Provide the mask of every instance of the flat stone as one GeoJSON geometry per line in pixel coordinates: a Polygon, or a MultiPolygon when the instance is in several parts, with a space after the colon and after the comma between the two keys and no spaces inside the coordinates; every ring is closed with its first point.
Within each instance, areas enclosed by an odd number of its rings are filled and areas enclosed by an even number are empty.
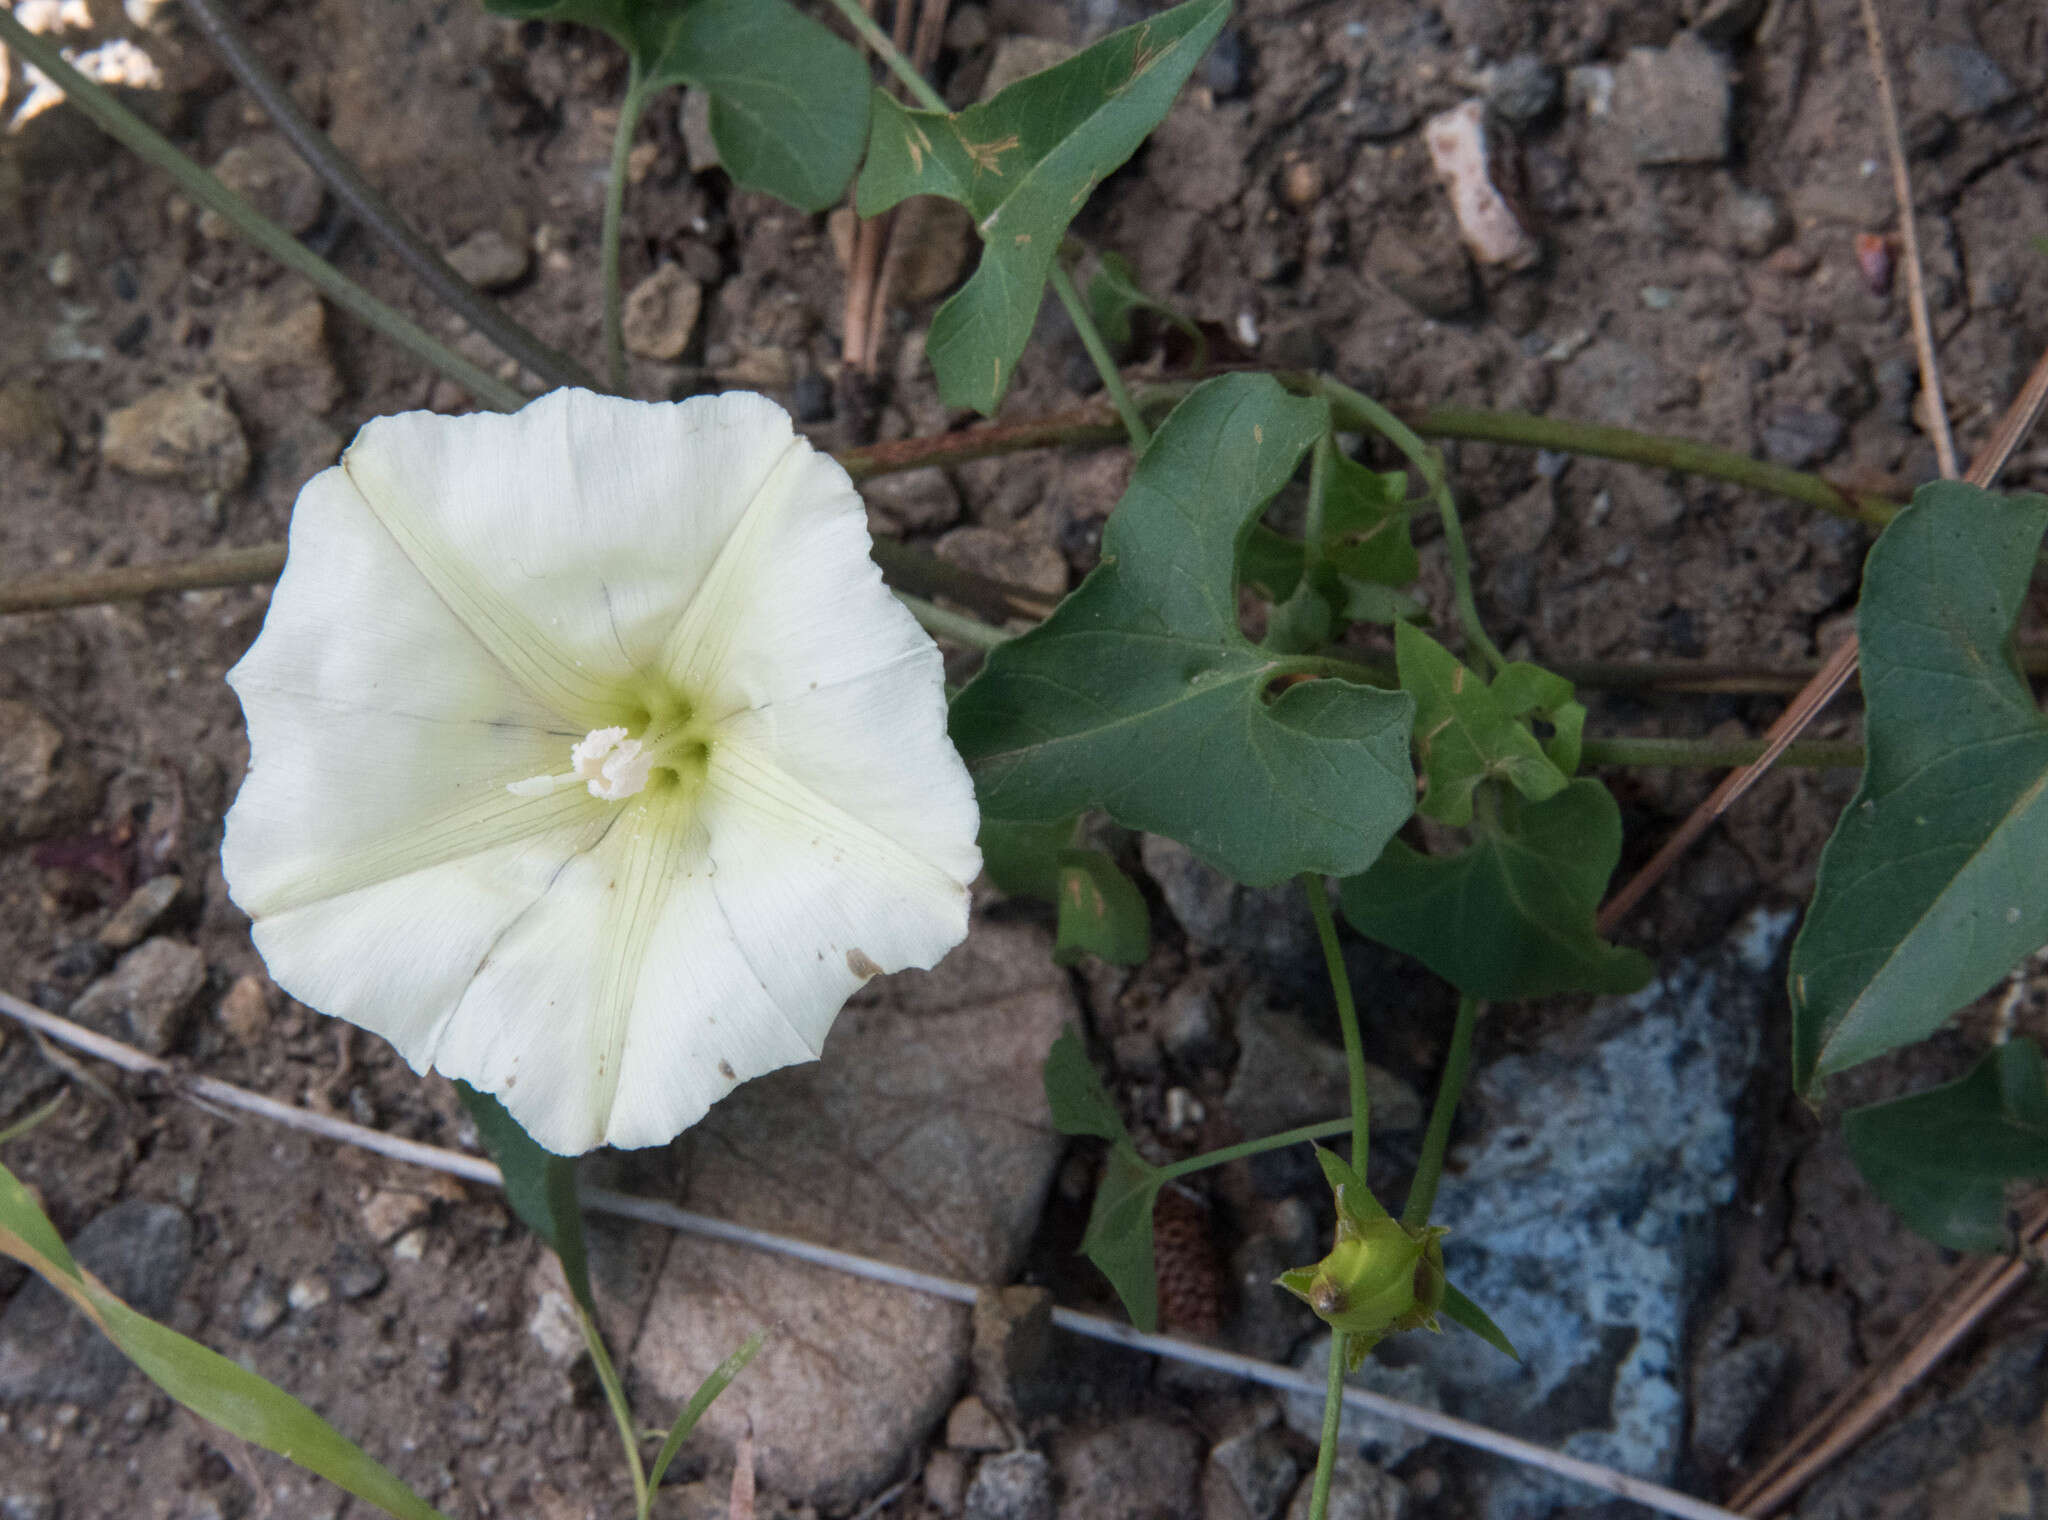
{"type": "Polygon", "coordinates": [[[2018,98],[2019,90],[1995,60],[1979,48],[1963,44],[1945,43],[1915,48],[1912,55],[1912,72],[1916,104],[1954,118],[1989,115],[2018,98]]]}
{"type": "Polygon", "coordinates": [[[1639,165],[1722,163],[1728,155],[1731,88],[1727,63],[1719,53],[1689,33],[1683,33],[1666,48],[1633,47],[1615,72],[1614,113],[1629,136],[1631,152],[1639,165]]]}
{"type": "MultiPolygon", "coordinates": [[[[1248,1136],[1265,1135],[1343,1115],[1348,1109],[1348,1069],[1343,1049],[1318,1037],[1300,1014],[1269,1009],[1255,992],[1240,1010],[1236,1028],[1240,1055],[1224,1104],[1248,1136]]],[[[1409,1084],[1370,1062],[1367,1071],[1373,1130],[1397,1132],[1419,1128],[1424,1118],[1421,1098],[1409,1084]]]]}
{"type": "Polygon", "coordinates": [[[196,999],[207,979],[204,953],[181,941],[162,936],[150,939],[125,954],[112,971],[89,986],[71,1010],[71,1018],[131,1040],[151,1054],[162,1055],[174,1050],[186,1032],[196,999]]]}
{"type": "Polygon", "coordinates": [[[625,348],[637,357],[670,362],[682,356],[694,332],[702,308],[702,287],[676,263],[666,262],[636,285],[626,299],[622,322],[625,348]]]}
{"type": "Polygon", "coordinates": [[[63,454],[66,436],[54,406],[40,388],[27,380],[12,380],[0,386],[0,454],[54,464],[63,454]]]}
{"type": "Polygon", "coordinates": [[[986,1458],[979,1465],[966,1494],[963,1509],[965,1520],[1053,1520],[1055,1513],[1053,1479],[1050,1464],[1044,1456],[1034,1451],[1019,1451],[986,1458]]]}
{"type": "MultiPolygon", "coordinates": [[[[1333,1466],[1332,1479],[1325,1520],[1406,1520],[1410,1513],[1409,1491],[1401,1480],[1349,1452],[1340,1452],[1333,1466]]],[[[1308,1520],[1312,1507],[1313,1479],[1309,1476],[1301,1481],[1287,1512],[1287,1520],[1308,1520]]]]}
{"type": "Polygon", "coordinates": [[[116,951],[127,950],[139,943],[176,902],[183,889],[183,879],[174,874],[156,877],[136,888],[99,931],[96,938],[101,945],[116,951]]]}
{"type": "MultiPolygon", "coordinates": [[[[100,1408],[110,1403],[130,1367],[126,1357],[59,1293],[37,1277],[20,1289],[0,1314],[0,1403],[43,1401],[100,1408]]],[[[135,1310],[160,1321],[169,1315],[189,1265],[193,1233],[187,1215],[172,1205],[129,1199],[100,1213],[68,1243],[74,1259],[135,1310]]]]}
{"type": "Polygon", "coordinates": [[[447,263],[469,283],[484,291],[499,291],[514,285],[527,275],[530,265],[530,249],[526,240],[512,238],[498,228],[488,227],[471,234],[447,253],[447,263]]]}
{"type": "Polygon", "coordinates": [[[933,548],[939,558],[1004,583],[1052,597],[1062,596],[1068,588],[1069,568],[1063,554],[1054,546],[1031,537],[1017,535],[995,528],[974,525],[952,529],[933,548]]]}
{"type": "Polygon", "coordinates": [[[245,1339],[261,1339],[276,1327],[285,1317],[289,1308],[283,1288],[268,1274],[259,1270],[244,1291],[237,1306],[237,1331],[245,1339]]]}
{"type": "Polygon", "coordinates": [[[958,1402],[948,1414],[945,1426],[945,1441],[947,1446],[957,1450],[972,1451],[997,1451],[1007,1449],[1013,1444],[1009,1432],[1001,1421],[980,1398],[970,1395],[958,1402]]]}
{"type": "MultiPolygon", "coordinates": [[[[213,167],[222,183],[251,203],[267,217],[295,235],[308,232],[319,218],[325,192],[319,177],[279,135],[265,133],[227,149],[213,167]]],[[[202,211],[197,224],[202,237],[220,241],[236,235],[232,224],[211,209],[202,211]]]]}
{"type": "Polygon", "coordinates": [[[980,99],[985,102],[1001,91],[1029,76],[1056,66],[1075,55],[1075,48],[1067,43],[1047,38],[1025,35],[1007,35],[998,42],[980,93],[980,99]]]}
{"type": "Polygon", "coordinates": [[[246,974],[237,978],[222,999],[217,1012],[223,1027],[240,1042],[246,1045],[258,1042],[267,1033],[276,1003],[277,989],[266,975],[246,974]]]}
{"type": "Polygon", "coordinates": [[[112,468],[143,478],[178,481],[198,490],[227,492],[239,486],[247,476],[251,454],[240,422],[229,406],[223,386],[217,380],[199,379],[157,390],[108,415],[101,440],[101,455],[112,468]]]}
{"type": "Polygon", "coordinates": [[[1044,1377],[1050,1361],[1053,1298],[1047,1289],[1021,1284],[979,1290],[972,1314],[972,1385],[981,1399],[1012,1422],[1051,1405],[1044,1377]]]}
{"type": "Polygon", "coordinates": [[[1807,469],[1826,460],[1842,446],[1847,430],[1840,417],[1828,410],[1779,404],[1770,409],[1763,418],[1759,441],[1764,453],[1772,462],[1795,469],[1807,469]]]}
{"type": "Polygon", "coordinates": [[[0,843],[42,837],[80,819],[89,804],[85,775],[76,767],[67,764],[66,741],[61,730],[37,709],[18,701],[0,700],[0,843]]]}
{"type": "Polygon", "coordinates": [[[881,515],[886,526],[898,533],[928,533],[956,524],[963,510],[959,492],[942,468],[931,467],[878,477],[863,483],[862,492],[870,508],[881,515]]]}
{"type": "Polygon", "coordinates": [[[367,1235],[379,1245],[388,1243],[425,1222],[432,1212],[433,1200],[418,1193],[392,1188],[379,1188],[359,1208],[359,1218],[367,1235]]]}
{"type": "Polygon", "coordinates": [[[1373,237],[1364,263],[1371,276],[1426,318],[1451,319],[1471,310],[1478,290],[1465,247],[1452,240],[1423,239],[1404,229],[1385,225],[1373,237]]]}
{"type": "Polygon", "coordinates": [[[1055,1437],[1053,1459],[1062,1490],[1061,1520],[1177,1520],[1196,1511],[1202,1442],[1193,1430],[1154,1416],[1137,1416],[1097,1430],[1067,1429],[1055,1437]]]}
{"type": "Polygon", "coordinates": [[[220,323],[213,343],[212,356],[240,400],[256,406],[280,396],[299,409],[318,415],[332,411],[343,390],[329,350],[324,305],[316,292],[298,280],[285,279],[265,288],[247,291],[220,323]]]}
{"type": "MultiPolygon", "coordinates": [[[[1038,1072],[1055,1033],[1080,1013],[1067,977],[1051,964],[1049,937],[1035,925],[981,923],[936,969],[875,980],[841,1014],[820,1062],[777,1072],[738,1089],[689,1134],[691,1161],[682,1203],[693,1210],[968,1281],[1006,1282],[1026,1249],[1064,1142],[1052,1131],[1038,1072]]],[[[969,1312],[794,1261],[772,1260],[732,1245],[676,1238],[663,1265],[630,1362],[652,1392],[680,1402],[769,1315],[783,1326],[739,1381],[711,1407],[691,1444],[699,1450],[729,1448],[750,1424],[762,1483],[821,1508],[849,1506],[887,1480],[952,1403],[969,1363],[969,1312]]]]}
{"type": "Polygon", "coordinates": [[[1288,1502],[1303,1471],[1285,1437],[1273,1428],[1245,1430],[1213,1446],[1209,1461],[1224,1477],[1251,1520],[1273,1520],[1288,1502]]]}

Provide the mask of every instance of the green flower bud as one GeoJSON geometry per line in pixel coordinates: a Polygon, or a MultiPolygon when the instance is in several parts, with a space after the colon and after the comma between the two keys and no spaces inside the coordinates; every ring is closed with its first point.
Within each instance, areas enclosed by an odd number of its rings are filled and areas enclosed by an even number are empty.
{"type": "Polygon", "coordinates": [[[1414,1232],[1388,1216],[1369,1219],[1345,1218],[1333,1251],[1314,1267],[1283,1273],[1279,1284],[1303,1299],[1329,1325],[1366,1347],[1392,1333],[1422,1327],[1436,1329],[1445,1289],[1441,1244],[1444,1228],[1430,1225],[1414,1232]]]}

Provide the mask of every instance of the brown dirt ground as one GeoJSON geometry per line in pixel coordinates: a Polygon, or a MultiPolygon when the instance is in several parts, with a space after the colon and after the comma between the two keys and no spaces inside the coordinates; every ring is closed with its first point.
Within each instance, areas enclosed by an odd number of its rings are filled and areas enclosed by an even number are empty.
{"type": "MultiPolygon", "coordinates": [[[[1256,326],[1262,361],[1321,365],[1383,399],[1527,408],[1656,428],[1756,452],[1776,408],[1828,413],[1843,429],[1826,467],[1841,477],[1903,486],[1932,473],[1931,452],[1900,409],[1897,363],[1910,355],[1902,293],[1870,290],[1852,244],[1891,214],[1865,57],[1850,0],[1779,0],[1735,52],[1734,142],[1725,163],[1639,169],[1618,126],[1561,107],[1518,133],[1525,200],[1550,249],[1533,273],[1483,276],[1462,313],[1432,320],[1392,288],[1402,260],[1460,261],[1415,123],[1473,92],[1478,68],[1530,48],[1560,71],[1666,42],[1694,12],[1741,5],[1249,0],[1238,19],[1249,71],[1241,94],[1213,71],[1151,149],[1101,191],[1076,231],[1133,257],[1148,285],[1225,329],[1256,326]],[[1729,198],[1741,187],[1770,194],[1789,217],[1781,246],[1746,250],[1730,231],[1729,198]]],[[[258,1277],[286,1285],[365,1245],[358,1207],[391,1167],[121,1082],[118,1103],[85,1092],[7,1156],[68,1234],[118,1198],[176,1200],[195,1220],[194,1258],[171,1320],[302,1394],[456,1514],[620,1514],[627,1498],[601,1403],[537,1352],[525,1331],[533,1246],[492,1196],[438,1196],[420,1259],[394,1261],[386,1289],[241,1339],[236,1308],[258,1277]]],[[[53,403],[66,443],[51,460],[16,451],[0,474],[0,575],[145,562],[280,537],[297,487],[368,416],[462,399],[345,317],[327,314],[333,398],[316,355],[283,384],[229,382],[254,461],[246,485],[222,494],[116,473],[95,447],[107,413],[164,384],[217,371],[222,321],[279,276],[258,254],[202,235],[189,206],[141,163],[70,132],[0,185],[0,380],[29,380],[53,403]]],[[[27,703],[63,733],[58,790],[73,800],[41,842],[101,838],[106,867],[38,864],[32,840],[0,841],[0,984],[61,1011],[99,968],[81,951],[133,880],[175,871],[187,886],[165,929],[205,953],[207,1009],[177,1053],[191,1068],[446,1145],[462,1127],[446,1084],[418,1081],[381,1045],[291,1004],[238,1035],[210,1012],[237,977],[262,971],[215,865],[222,816],[247,755],[236,704],[221,678],[259,628],[265,593],[240,588],[0,621],[0,699],[27,703]]],[[[492,20],[470,2],[244,6],[266,61],[401,210],[443,247],[495,226],[537,250],[505,305],[552,342],[589,360],[601,353],[594,252],[619,59],[590,33],[492,20]]],[[[1471,446],[1451,450],[1480,551],[1485,609],[1501,642],[1553,659],[1692,658],[1769,665],[1808,659],[1843,628],[1868,535],[1796,506],[1729,487],[1581,460],[1553,478],[1526,452],[1471,446]],[[1540,544],[1487,561],[1493,510],[1556,513],[1540,544]]],[[[1987,117],[1964,114],[1917,72],[1903,79],[1946,381],[1965,444],[1981,438],[2048,337],[2048,136],[2048,20],[2031,4],[1886,5],[1897,57],[1968,42],[2002,63],[2023,95],[1987,117]]],[[[1787,1430],[1875,1352],[1942,1272],[1941,1254],[1903,1234],[1861,1188],[1828,1127],[1779,1090],[1758,1095],[1754,1166],[1727,1221],[1725,1302],[1797,1350],[1772,1429],[1787,1430]]],[[[628,285],[668,257],[707,283],[689,364],[837,378],[842,273],[824,224],[689,170],[673,96],[650,113],[625,242],[628,285]]],[[[0,1473],[45,1482],[67,1516],[328,1514],[309,1479],[219,1438],[131,1379],[112,1406],[0,1411],[0,1473]]],[[[1803,896],[1849,777],[1801,773],[1767,782],[1655,898],[1628,932],[1661,956],[1705,945],[1755,901],[1803,896]]],[[[994,530],[974,548],[993,569],[1077,578],[1124,473],[1115,455],[1045,453],[956,471],[962,522],[994,530]]],[[[172,132],[202,162],[265,133],[260,112],[174,27],[172,132]]],[[[1600,699],[1595,730],[1696,735],[1761,729],[1777,699],[1673,697],[1600,699]]],[[[947,425],[918,352],[930,303],[894,315],[885,349],[883,437],[947,425]]],[[[1066,324],[1049,315],[1006,410],[1017,417],[1073,404],[1091,385],[1066,324]]],[[[393,260],[328,206],[307,236],[371,290],[445,329],[393,260]]],[[[1615,778],[1637,859],[1708,787],[1705,777],[1649,772],[1615,778]]],[[[1845,1085],[1844,1100],[1953,1072],[1972,1046],[1966,1028],[1845,1085]]],[[[0,1124],[63,1080],[19,1034],[0,1033],[0,1124]]],[[[989,0],[987,33],[1068,36],[1070,19],[1136,7],[989,0]]],[[[1425,1082],[1437,1055],[1427,1023],[1377,1035],[1386,1062],[1425,1082]]],[[[970,89],[993,44],[947,50],[939,72],[970,89]]],[[[694,371],[640,362],[642,394],[684,394],[694,371]]],[[[1172,936],[1142,976],[1169,986],[1189,964],[1172,936]]],[[[2007,483],[2048,483],[2048,447],[2035,442],[2007,483]]],[[[1490,1034],[1497,1048],[1538,1037],[1555,1008],[1490,1034]]],[[[1426,548],[1426,586],[1443,602],[1441,544],[1426,548]]],[[[846,423],[811,428],[823,446],[855,442],[846,423]]]]}

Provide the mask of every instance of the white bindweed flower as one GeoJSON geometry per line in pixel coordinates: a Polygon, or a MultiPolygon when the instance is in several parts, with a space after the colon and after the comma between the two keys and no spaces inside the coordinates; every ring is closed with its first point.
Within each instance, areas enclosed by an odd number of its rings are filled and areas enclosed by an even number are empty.
{"type": "Polygon", "coordinates": [[[860,500],[840,466],[796,435],[780,407],[746,393],[653,405],[564,390],[509,416],[408,414],[376,420],[298,497],[285,567],[260,637],[228,677],[244,707],[252,748],[248,774],[227,821],[223,870],[274,978],[296,998],[383,1035],[421,1072],[431,1067],[497,1095],[540,1143],[559,1153],[666,1142],[742,1080],[817,1055],[845,998],[876,972],[931,965],[965,935],[978,819],[970,781],[948,738],[939,652],[879,581],[860,500]]]}

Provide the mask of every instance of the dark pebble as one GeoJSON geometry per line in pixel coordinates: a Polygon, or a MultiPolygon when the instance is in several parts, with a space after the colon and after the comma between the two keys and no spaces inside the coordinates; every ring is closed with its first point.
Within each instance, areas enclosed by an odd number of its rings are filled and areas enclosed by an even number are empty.
{"type": "Polygon", "coordinates": [[[117,351],[125,355],[132,356],[140,350],[147,338],[151,327],[150,317],[145,312],[135,317],[114,334],[112,342],[117,351]]]}
{"type": "Polygon", "coordinates": [[[1781,405],[1767,413],[1763,422],[1761,438],[1764,454],[1774,463],[1796,469],[1810,468],[1831,456],[1841,445],[1846,431],[1842,420],[1829,411],[1781,405]]]}
{"type": "Polygon", "coordinates": [[[346,1301],[356,1301],[373,1295],[385,1286],[387,1275],[381,1263],[345,1246],[337,1253],[329,1275],[337,1296],[346,1301]]]}
{"type": "Polygon", "coordinates": [[[831,384],[820,374],[812,372],[800,376],[795,382],[792,393],[792,409],[796,420],[801,423],[817,423],[831,420],[835,414],[831,384]]]}
{"type": "Polygon", "coordinates": [[[243,1338],[253,1340],[260,1339],[276,1327],[286,1315],[288,1308],[283,1287],[265,1273],[259,1272],[244,1291],[237,1308],[237,1331],[243,1338]]]}
{"type": "Polygon", "coordinates": [[[52,973],[57,977],[74,980],[90,979],[106,971],[113,963],[117,952],[93,938],[76,942],[66,947],[58,956],[52,967],[52,973]]]}
{"type": "Polygon", "coordinates": [[[1228,27],[1219,34],[1205,61],[1204,81],[1217,101],[1236,99],[1248,92],[1250,84],[1252,58],[1242,32],[1237,27],[1228,27]]]}

